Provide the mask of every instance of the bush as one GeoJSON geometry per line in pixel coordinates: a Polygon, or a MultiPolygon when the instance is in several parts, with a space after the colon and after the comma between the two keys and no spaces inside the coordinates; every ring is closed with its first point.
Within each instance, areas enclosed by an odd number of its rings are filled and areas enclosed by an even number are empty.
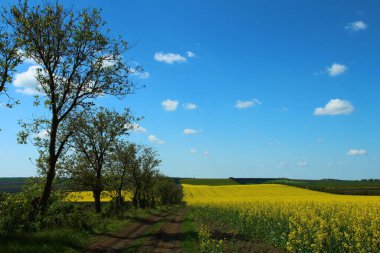
{"type": "Polygon", "coordinates": [[[163,177],[157,184],[157,193],[161,205],[178,204],[180,204],[182,200],[183,194],[181,185],[177,185],[173,180],[163,177]]]}
{"type": "Polygon", "coordinates": [[[89,231],[94,227],[96,220],[93,213],[88,211],[77,205],[63,201],[66,193],[58,191],[52,192],[48,205],[44,213],[36,212],[35,205],[41,192],[41,185],[38,179],[30,179],[26,185],[20,193],[12,194],[6,194],[4,193],[0,195],[0,234],[29,231],[41,231],[49,228],[76,228],[89,231]]]}
{"type": "Polygon", "coordinates": [[[38,226],[34,221],[33,216],[33,210],[32,205],[33,201],[36,197],[38,192],[38,188],[34,183],[29,183],[20,193],[12,194],[3,194],[1,198],[0,207],[0,232],[11,232],[32,230],[36,230],[38,226]]]}

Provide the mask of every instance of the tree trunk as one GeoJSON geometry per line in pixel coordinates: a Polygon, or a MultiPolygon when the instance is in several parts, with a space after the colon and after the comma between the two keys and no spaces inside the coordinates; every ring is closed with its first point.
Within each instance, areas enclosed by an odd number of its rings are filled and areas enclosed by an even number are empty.
{"type": "Polygon", "coordinates": [[[118,212],[121,211],[124,205],[124,199],[122,195],[122,190],[124,183],[124,178],[126,173],[126,169],[124,168],[123,170],[122,177],[121,177],[119,186],[117,190],[117,197],[116,202],[117,200],[117,206],[118,212]]]}
{"type": "Polygon", "coordinates": [[[49,169],[47,175],[46,181],[45,183],[43,192],[39,202],[38,207],[43,211],[46,209],[51,192],[51,190],[54,178],[55,178],[55,164],[54,162],[54,167],[50,167],[49,169]],[[54,169],[52,169],[50,168],[54,168],[54,169]]]}
{"type": "Polygon", "coordinates": [[[101,211],[101,204],[100,199],[101,193],[103,189],[102,182],[102,173],[101,175],[102,169],[102,162],[100,161],[98,161],[96,175],[96,180],[93,193],[95,201],[95,208],[97,213],[100,213],[101,211]]]}
{"type": "Polygon", "coordinates": [[[56,155],[56,141],[58,126],[58,120],[56,116],[57,115],[53,115],[50,135],[49,152],[48,169],[45,182],[44,189],[41,196],[39,200],[38,207],[43,213],[46,209],[51,192],[53,181],[55,177],[56,171],[56,164],[57,160],[56,155]]]}
{"type": "Polygon", "coordinates": [[[93,190],[93,195],[95,202],[95,209],[97,213],[100,213],[101,211],[101,191],[97,189],[95,190],[93,190]]]}
{"type": "Polygon", "coordinates": [[[120,213],[122,210],[124,202],[124,200],[122,196],[122,191],[119,189],[118,188],[116,200],[117,213],[120,213]]]}

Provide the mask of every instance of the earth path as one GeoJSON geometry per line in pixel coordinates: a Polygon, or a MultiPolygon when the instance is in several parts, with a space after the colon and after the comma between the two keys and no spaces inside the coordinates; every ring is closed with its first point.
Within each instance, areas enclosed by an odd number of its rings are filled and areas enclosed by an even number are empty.
{"type": "Polygon", "coordinates": [[[153,215],[129,224],[116,235],[108,235],[104,236],[98,241],[89,246],[86,251],[88,253],[112,253],[133,252],[137,252],[141,253],[145,252],[168,253],[175,253],[180,252],[181,226],[184,214],[184,208],[176,209],[160,215],[153,215]],[[139,247],[139,243],[143,243],[141,247],[139,247]]]}

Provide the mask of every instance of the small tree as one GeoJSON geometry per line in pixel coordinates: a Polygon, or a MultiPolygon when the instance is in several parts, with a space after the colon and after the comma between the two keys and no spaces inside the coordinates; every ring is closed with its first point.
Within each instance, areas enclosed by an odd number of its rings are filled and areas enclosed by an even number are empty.
{"type": "Polygon", "coordinates": [[[155,150],[150,147],[146,147],[144,150],[144,155],[141,164],[141,168],[142,172],[141,174],[142,188],[142,192],[140,202],[140,207],[144,208],[149,207],[154,207],[156,204],[154,188],[159,172],[158,167],[162,161],[158,159],[158,154],[155,150]]]}
{"type": "Polygon", "coordinates": [[[183,196],[182,189],[181,185],[177,185],[174,181],[174,180],[163,175],[159,175],[156,180],[155,189],[155,193],[161,205],[177,204],[181,203],[182,198],[183,196]]]}
{"type": "Polygon", "coordinates": [[[110,170],[108,177],[109,177],[108,184],[108,190],[110,190],[115,199],[116,203],[116,212],[118,213],[122,210],[124,203],[124,198],[121,190],[128,188],[128,179],[134,157],[134,144],[131,144],[125,141],[118,141],[115,146],[114,151],[111,157],[110,170]]]}
{"type": "MultiPolygon", "coordinates": [[[[31,122],[22,124],[25,130],[19,133],[18,141],[24,144],[31,133],[38,133],[44,130],[48,133],[46,145],[38,147],[44,155],[46,162],[46,169],[44,189],[38,201],[39,209],[44,210],[48,202],[56,172],[56,167],[73,132],[64,127],[72,116],[81,110],[86,110],[92,107],[96,98],[100,96],[111,95],[121,98],[133,91],[134,86],[129,79],[130,69],[123,57],[123,53],[128,50],[127,41],[111,38],[108,31],[104,29],[105,23],[97,9],[85,9],[78,11],[65,8],[57,2],[53,3],[44,1],[42,5],[30,6],[27,0],[20,0],[17,5],[13,5],[9,8],[3,8],[2,19],[7,28],[9,38],[17,38],[17,48],[25,57],[33,59],[38,67],[36,75],[38,91],[42,94],[35,104],[39,105],[41,99],[49,114],[36,118],[31,122]]],[[[16,64],[19,57],[13,50],[10,56],[16,64]]],[[[9,75],[3,74],[2,79],[9,82],[9,75]]]]}
{"type": "Polygon", "coordinates": [[[134,118],[130,115],[128,110],[121,114],[115,111],[100,107],[101,108],[81,112],[71,123],[75,129],[73,133],[69,144],[72,149],[70,152],[72,156],[67,160],[72,164],[67,167],[69,170],[69,176],[80,184],[88,187],[92,190],[95,202],[95,208],[97,212],[101,212],[101,192],[106,188],[105,176],[110,170],[109,166],[112,153],[115,149],[116,144],[119,139],[127,134],[130,129],[131,122],[134,118]]]}
{"type": "Polygon", "coordinates": [[[133,195],[132,198],[134,206],[142,208],[153,207],[155,203],[154,192],[155,177],[158,175],[158,167],[161,162],[158,158],[158,153],[152,148],[147,146],[135,145],[132,144],[130,147],[131,161],[129,171],[129,182],[131,190],[133,195]]]}

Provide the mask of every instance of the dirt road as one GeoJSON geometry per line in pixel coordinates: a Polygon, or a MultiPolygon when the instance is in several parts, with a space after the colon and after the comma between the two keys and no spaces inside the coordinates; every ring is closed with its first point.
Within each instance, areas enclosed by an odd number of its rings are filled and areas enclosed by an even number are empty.
{"type": "Polygon", "coordinates": [[[98,241],[89,246],[86,252],[89,253],[99,253],[134,252],[142,253],[144,252],[167,253],[175,253],[180,252],[181,226],[184,215],[184,209],[180,208],[161,215],[152,215],[144,219],[139,220],[126,226],[121,232],[114,236],[108,235],[103,237],[98,241]]]}

